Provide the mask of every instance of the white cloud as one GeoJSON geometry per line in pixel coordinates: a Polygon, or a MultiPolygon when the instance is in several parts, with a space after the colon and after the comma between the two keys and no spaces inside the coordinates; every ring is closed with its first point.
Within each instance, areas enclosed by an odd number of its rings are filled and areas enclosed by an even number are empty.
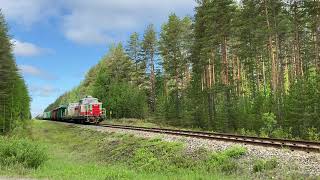
{"type": "Polygon", "coordinates": [[[53,95],[53,94],[58,92],[60,90],[50,85],[44,85],[42,86],[31,86],[30,90],[33,96],[49,97],[53,95]]]}
{"type": "Polygon", "coordinates": [[[58,9],[59,4],[54,1],[50,0],[0,0],[0,8],[4,13],[6,17],[10,20],[14,20],[16,23],[21,24],[28,26],[30,26],[37,22],[45,20],[49,17],[55,15],[59,14],[58,13],[59,7],[58,9]]]}
{"type": "Polygon", "coordinates": [[[21,65],[17,66],[19,67],[21,73],[25,75],[29,75],[43,79],[48,80],[52,80],[56,79],[55,77],[36,67],[29,65],[21,65]]]}
{"type": "Polygon", "coordinates": [[[38,22],[46,21],[54,16],[60,23],[61,28],[66,38],[77,43],[88,44],[105,44],[105,43],[117,40],[117,41],[125,39],[128,32],[141,31],[148,23],[153,23],[158,27],[166,20],[169,13],[174,12],[180,15],[192,15],[194,7],[196,6],[195,0],[54,0],[0,0],[0,6],[3,10],[5,15],[9,18],[19,23],[29,25],[38,22]]]}
{"type": "Polygon", "coordinates": [[[26,74],[35,76],[39,76],[43,74],[43,72],[39,69],[33,66],[29,65],[19,65],[19,68],[23,74],[26,74]]]}
{"type": "Polygon", "coordinates": [[[152,0],[154,1],[146,0],[134,0],[136,1],[128,0],[94,0],[88,1],[70,0],[66,3],[71,13],[63,17],[63,27],[66,37],[71,40],[80,43],[96,43],[98,44],[110,41],[118,40],[129,32],[141,30],[147,23],[153,23],[158,26],[165,21],[170,12],[174,12],[180,15],[192,14],[194,6],[196,5],[194,0],[152,0]]]}
{"type": "Polygon", "coordinates": [[[36,56],[52,51],[49,49],[41,48],[34,44],[27,42],[23,42],[16,39],[12,39],[11,42],[13,44],[14,50],[14,54],[18,56],[36,56]]]}

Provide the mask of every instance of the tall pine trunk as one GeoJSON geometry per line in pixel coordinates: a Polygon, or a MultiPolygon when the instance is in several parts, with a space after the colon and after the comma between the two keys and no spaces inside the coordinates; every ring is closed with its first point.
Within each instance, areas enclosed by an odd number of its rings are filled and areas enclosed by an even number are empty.
{"type": "Polygon", "coordinates": [[[179,74],[177,66],[175,68],[175,82],[176,80],[175,84],[176,88],[175,97],[175,101],[176,113],[176,117],[179,118],[180,118],[180,106],[179,91],[179,74]]]}
{"type": "MultiPolygon", "coordinates": [[[[316,32],[315,47],[315,55],[316,53],[315,60],[315,65],[319,73],[320,73],[320,52],[319,48],[320,44],[320,11],[319,14],[315,17],[317,17],[316,23],[315,34],[316,32]]],[[[319,8],[320,10],[320,7],[319,8]]]]}
{"type": "Polygon", "coordinates": [[[300,45],[300,38],[299,26],[297,10],[297,2],[294,2],[293,12],[294,30],[294,41],[293,45],[294,47],[293,49],[295,65],[295,71],[297,76],[299,77],[303,74],[303,70],[301,58],[300,53],[301,50],[300,45]]]}
{"type": "Polygon", "coordinates": [[[242,95],[241,94],[242,89],[241,88],[241,65],[239,57],[238,56],[236,57],[237,61],[237,86],[238,96],[242,95]]]}
{"type": "Polygon", "coordinates": [[[150,99],[151,97],[151,102],[150,107],[151,105],[151,111],[154,112],[155,112],[156,97],[155,86],[155,73],[154,60],[154,56],[152,53],[150,61],[151,69],[150,81],[151,87],[151,92],[150,99]]]}
{"type": "Polygon", "coordinates": [[[227,49],[227,38],[225,35],[223,38],[222,48],[222,52],[223,66],[223,74],[222,79],[223,77],[223,83],[224,85],[228,85],[229,83],[229,79],[228,77],[229,73],[228,64],[227,49]]]}
{"type": "Polygon", "coordinates": [[[273,36],[271,32],[271,24],[269,18],[269,14],[268,9],[267,2],[268,1],[264,0],[265,8],[265,13],[267,25],[268,33],[268,39],[269,51],[271,59],[271,89],[274,95],[276,94],[277,86],[277,70],[276,65],[277,67],[276,53],[276,49],[273,44],[273,36]]]}

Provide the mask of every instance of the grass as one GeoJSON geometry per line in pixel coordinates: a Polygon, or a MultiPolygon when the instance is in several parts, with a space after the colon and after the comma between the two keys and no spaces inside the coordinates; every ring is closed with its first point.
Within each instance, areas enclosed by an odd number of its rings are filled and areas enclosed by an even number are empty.
{"type": "MultiPolygon", "coordinates": [[[[148,127],[165,127],[163,125],[156,123],[152,122],[152,120],[148,119],[132,119],[125,118],[121,119],[106,119],[108,120],[101,122],[103,123],[112,124],[129,125],[135,126],[148,127]]],[[[168,127],[169,126],[165,126],[166,127],[168,127]]]]}
{"type": "Polygon", "coordinates": [[[260,174],[268,178],[265,174],[269,171],[273,171],[273,163],[267,161],[259,162],[255,162],[254,168],[258,171],[252,173],[249,169],[248,166],[242,163],[241,159],[247,152],[245,148],[238,146],[219,152],[211,152],[202,148],[193,151],[187,150],[182,143],[165,142],[159,139],[146,139],[124,134],[104,133],[77,127],[71,124],[68,125],[45,121],[33,121],[27,129],[15,132],[13,137],[6,138],[11,141],[25,141],[38,147],[49,157],[37,167],[29,167],[19,163],[0,166],[0,177],[19,177],[53,179],[160,179],[175,179],[179,180],[198,179],[244,179],[253,178],[258,179],[260,174]]]}
{"type": "MultiPolygon", "coordinates": [[[[0,167],[0,177],[17,177],[59,179],[180,179],[235,179],[236,175],[217,168],[217,164],[213,164],[214,159],[208,159],[216,155],[203,149],[195,152],[186,152],[182,143],[172,143],[164,142],[159,139],[153,139],[149,140],[127,135],[109,134],[78,128],[72,125],[63,125],[51,122],[43,121],[33,121],[31,125],[26,130],[16,132],[14,136],[7,139],[21,139],[23,142],[27,136],[27,141],[36,144],[44,148],[49,158],[37,168],[24,167],[19,164],[9,165],[0,167]]],[[[224,154],[228,160],[234,159],[233,155],[224,154]]]]}
{"type": "Polygon", "coordinates": [[[19,139],[3,137],[0,137],[0,165],[3,166],[12,166],[21,165],[22,167],[29,168],[33,168],[35,169],[42,165],[48,158],[48,156],[46,153],[45,149],[38,144],[27,139],[19,139]]]}
{"type": "Polygon", "coordinates": [[[256,172],[260,172],[268,170],[272,170],[276,168],[277,167],[279,163],[278,163],[277,159],[272,158],[270,159],[263,160],[263,159],[256,160],[253,166],[253,171],[256,172]]]}

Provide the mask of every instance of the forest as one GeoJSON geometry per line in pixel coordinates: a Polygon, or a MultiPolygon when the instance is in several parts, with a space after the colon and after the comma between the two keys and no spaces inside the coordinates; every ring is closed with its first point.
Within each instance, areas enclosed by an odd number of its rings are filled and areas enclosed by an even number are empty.
{"type": "MultiPolygon", "coordinates": [[[[268,137],[291,138],[298,138],[314,140],[319,140],[320,132],[320,2],[316,0],[243,0],[239,2],[232,0],[197,0],[194,17],[180,17],[173,13],[168,18],[159,31],[151,24],[147,26],[143,34],[133,32],[126,43],[120,43],[112,45],[99,63],[89,70],[80,85],[62,95],[45,110],[52,109],[60,105],[75,102],[87,95],[92,95],[100,99],[111,114],[112,118],[130,118],[149,119],[174,126],[198,128],[220,132],[229,132],[268,137]]],[[[16,77],[17,83],[24,89],[24,85],[20,78],[16,77]]],[[[1,43],[3,36],[4,29],[0,29],[1,43]]],[[[12,54],[3,54],[8,57],[11,63],[12,54]]],[[[1,62],[0,69],[6,69],[1,62]]],[[[8,115],[12,112],[7,110],[8,115]]],[[[12,68],[16,68],[13,63],[12,68]]]]}
{"type": "Polygon", "coordinates": [[[11,38],[8,33],[8,28],[4,18],[0,10],[0,134],[6,134],[10,132],[17,126],[22,124],[26,120],[31,119],[30,108],[30,103],[31,99],[28,93],[28,90],[26,85],[18,70],[13,53],[13,49],[12,45],[10,41],[11,38]]]}

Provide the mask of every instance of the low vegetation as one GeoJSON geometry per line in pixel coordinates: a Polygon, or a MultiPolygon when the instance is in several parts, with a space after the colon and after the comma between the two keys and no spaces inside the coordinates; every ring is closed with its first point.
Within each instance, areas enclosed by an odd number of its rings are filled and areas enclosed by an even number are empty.
{"type": "Polygon", "coordinates": [[[253,166],[253,171],[256,172],[260,172],[268,170],[272,170],[276,168],[277,167],[279,163],[278,163],[277,159],[271,158],[273,159],[261,160],[263,159],[256,160],[253,166]]]}
{"type": "Polygon", "coordinates": [[[103,154],[108,156],[104,156],[104,160],[109,163],[113,163],[116,162],[122,164],[126,164],[130,167],[138,171],[147,172],[154,172],[163,173],[178,172],[182,169],[198,172],[202,172],[206,173],[213,172],[218,172],[230,174],[236,171],[237,165],[234,160],[235,159],[240,157],[246,153],[246,149],[242,147],[234,147],[222,152],[213,153],[209,152],[204,149],[200,149],[196,151],[188,152],[185,149],[182,143],[172,143],[164,142],[159,139],[154,139],[150,140],[141,138],[134,137],[129,135],[112,135],[113,138],[107,138],[100,148],[103,154]]]}
{"type": "Polygon", "coordinates": [[[31,126],[22,131],[16,131],[12,137],[1,138],[0,152],[1,160],[0,176],[60,179],[243,179],[265,177],[269,177],[267,173],[277,167],[277,160],[253,161],[253,169],[248,168],[252,165],[244,163],[243,159],[248,151],[240,146],[234,146],[224,151],[212,152],[202,148],[191,150],[186,148],[183,143],[164,142],[158,138],[152,139],[146,139],[130,135],[111,133],[103,133],[87,129],[78,128],[72,124],[68,125],[63,125],[51,122],[43,121],[33,121],[31,126]]]}
{"type": "Polygon", "coordinates": [[[0,137],[0,165],[3,167],[8,168],[21,165],[22,167],[27,168],[33,168],[35,169],[42,165],[48,158],[48,156],[45,149],[40,145],[27,139],[18,139],[12,138],[0,137]]]}

